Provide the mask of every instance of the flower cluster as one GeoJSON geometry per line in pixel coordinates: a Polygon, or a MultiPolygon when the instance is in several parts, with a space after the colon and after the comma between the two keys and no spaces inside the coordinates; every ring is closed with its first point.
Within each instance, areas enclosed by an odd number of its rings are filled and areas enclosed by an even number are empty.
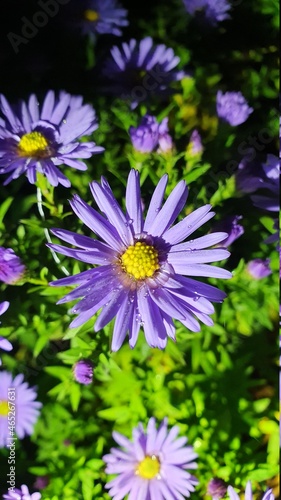
{"type": "Polygon", "coordinates": [[[140,125],[137,127],[130,127],[129,132],[130,136],[134,149],[140,152],[145,153],[150,153],[158,148],[158,152],[162,153],[166,153],[172,149],[172,139],[169,133],[168,126],[168,117],[164,118],[160,124],[159,124],[154,116],[149,115],[145,115],[142,119],[140,125]]]}
{"type": "Polygon", "coordinates": [[[57,166],[64,164],[79,170],[87,170],[87,165],[81,159],[88,159],[94,154],[101,152],[105,149],[92,142],[78,142],[79,138],[92,133],[98,126],[95,111],[90,105],[82,104],[82,96],[72,96],[65,92],[60,92],[57,99],[53,91],[49,91],[44,99],[41,110],[36,96],[32,94],[26,104],[23,100],[18,107],[12,108],[4,96],[0,94],[0,112],[3,116],[0,122],[0,174],[8,174],[8,178],[4,182],[4,186],[24,173],[31,184],[36,182],[36,171],[46,176],[51,185],[56,187],[59,183],[68,188],[72,184],[57,166]]]}
{"type": "Polygon", "coordinates": [[[200,330],[198,319],[207,325],[213,325],[210,316],[214,311],[211,301],[220,302],[225,298],[225,294],[214,287],[195,280],[189,276],[231,278],[231,273],[221,268],[209,265],[209,263],[228,258],[229,252],[225,249],[210,247],[226,239],[228,233],[220,232],[183,242],[214,215],[210,205],[203,206],[172,226],[186,202],[188,191],[184,181],[179,182],[163,205],[163,199],[168,179],[167,174],[163,176],[156,187],[144,220],[142,209],[139,178],[137,170],[131,170],[128,180],[126,194],[126,214],[123,213],[107,181],[103,177],[100,184],[93,182],[90,187],[97,204],[105,218],[76,195],[70,203],[77,216],[96,234],[102,238],[103,242],[58,228],[51,231],[59,238],[78,247],[74,249],[55,244],[48,245],[55,251],[76,259],[98,266],[74,276],[61,279],[50,284],[57,286],[66,285],[78,285],[76,289],[67,294],[59,303],[63,303],[82,297],[81,301],[71,309],[79,315],[69,326],[76,327],[83,324],[102,308],[94,327],[97,332],[116,316],[111,347],[114,352],[120,348],[128,331],[130,347],[135,347],[141,325],[149,345],[163,349],[166,345],[168,337],[175,339],[175,329],[172,319],[177,319],[191,331],[196,332],[200,330]]]}

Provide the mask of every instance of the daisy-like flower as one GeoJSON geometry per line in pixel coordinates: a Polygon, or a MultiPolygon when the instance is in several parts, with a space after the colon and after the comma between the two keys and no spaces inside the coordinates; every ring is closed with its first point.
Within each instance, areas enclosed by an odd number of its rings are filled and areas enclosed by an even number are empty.
{"type": "Polygon", "coordinates": [[[198,14],[203,16],[211,25],[215,25],[219,22],[229,18],[230,17],[228,13],[231,7],[227,0],[183,0],[184,5],[188,13],[193,16],[198,14]]]}
{"type": "MultiPolygon", "coordinates": [[[[11,351],[13,348],[12,344],[5,338],[1,336],[0,337],[0,349],[7,351],[11,351]]],[[[5,313],[9,306],[10,305],[8,301],[3,301],[5,302],[0,303],[0,316],[5,313]]],[[[0,357],[0,366],[2,365],[2,361],[0,357]]]]}
{"type": "Polygon", "coordinates": [[[222,119],[227,122],[232,126],[236,126],[241,124],[245,122],[253,111],[253,108],[250,107],[241,92],[226,92],[224,95],[220,89],[217,93],[216,101],[217,115],[222,119]]]}
{"type": "Polygon", "coordinates": [[[25,267],[22,263],[21,260],[14,252],[11,248],[0,247],[0,281],[1,281],[7,284],[13,284],[20,280],[25,272],[25,267]]]}
{"type": "Polygon", "coordinates": [[[145,432],[143,425],[139,424],[133,431],[133,440],[131,441],[118,432],[113,432],[113,438],[122,448],[122,450],[114,448],[110,449],[110,453],[102,458],[107,464],[106,470],[107,474],[118,474],[115,478],[106,485],[112,500],[122,500],[128,495],[131,500],[143,499],[150,500],[154,499],[161,500],[170,500],[183,499],[183,497],[190,497],[190,493],[194,491],[194,486],[198,484],[198,480],[185,469],[197,469],[197,464],[193,461],[198,457],[191,446],[185,446],[187,438],[183,437],[177,438],[179,430],[175,425],[169,432],[167,428],[167,419],[163,419],[157,431],[154,418],[150,418],[145,432]]]}
{"type": "Polygon", "coordinates": [[[154,45],[151,37],[147,37],[138,42],[134,39],[122,44],[121,48],[114,46],[111,50],[111,56],[105,63],[103,70],[104,76],[112,82],[108,89],[111,93],[116,94],[125,100],[128,100],[133,108],[140,102],[147,100],[151,95],[158,95],[162,93],[167,93],[169,85],[174,82],[183,78],[185,72],[175,69],[180,60],[174,53],[173,48],[167,48],[164,44],[154,45]]]}
{"type": "Polygon", "coordinates": [[[10,442],[9,426],[14,425],[15,429],[15,433],[19,439],[23,439],[24,437],[32,434],[34,426],[38,418],[42,404],[39,402],[35,401],[37,394],[34,388],[29,387],[27,383],[25,382],[22,374],[17,375],[14,379],[11,373],[6,371],[0,371],[0,448],[8,446],[10,442]],[[15,412],[15,423],[10,420],[8,424],[8,415],[11,410],[15,412]]]}
{"type": "Polygon", "coordinates": [[[82,0],[78,0],[80,12],[83,12],[83,19],[81,22],[82,32],[89,34],[97,33],[100,34],[112,34],[117,36],[121,36],[122,32],[121,28],[128,25],[127,15],[128,11],[122,7],[118,1],[114,0],[82,0]]]}
{"type": "Polygon", "coordinates": [[[36,183],[36,172],[40,172],[46,176],[51,185],[56,187],[59,183],[68,188],[72,184],[57,166],[64,164],[79,170],[86,170],[87,166],[81,159],[89,158],[94,154],[102,152],[104,148],[98,146],[93,142],[79,142],[78,139],[85,135],[91,134],[98,126],[94,109],[89,105],[82,104],[82,96],[74,96],[62,91],[57,99],[53,91],[49,91],[46,96],[40,109],[37,98],[33,93],[26,104],[23,100],[17,108],[12,108],[4,96],[0,94],[0,111],[5,119],[0,122],[0,174],[10,174],[3,184],[5,185],[25,173],[30,183],[36,183]]]}
{"type": "MultiPolygon", "coordinates": [[[[253,497],[251,483],[249,480],[246,486],[244,500],[253,500],[253,497]]],[[[229,486],[227,491],[228,491],[229,496],[230,500],[240,500],[240,498],[233,488],[232,486],[229,486]]],[[[265,493],[261,499],[262,500],[274,500],[274,496],[271,489],[265,493]]]]}
{"type": "Polygon", "coordinates": [[[16,488],[12,491],[8,492],[8,493],[3,495],[3,499],[8,500],[39,500],[41,499],[41,495],[38,491],[32,494],[31,495],[28,488],[26,485],[22,485],[20,489],[16,488]]]}
{"type": "Polygon", "coordinates": [[[168,176],[164,175],[159,182],[150,201],[145,221],[143,216],[139,177],[137,170],[131,170],[127,183],[126,196],[126,214],[121,209],[106,179],[102,178],[101,183],[93,182],[90,187],[97,204],[104,216],[84,202],[78,195],[70,203],[77,216],[96,234],[102,238],[103,242],[62,229],[56,229],[52,231],[57,237],[77,247],[75,249],[55,244],[48,245],[57,252],[88,263],[92,266],[88,271],[50,283],[55,286],[68,285],[78,285],[77,289],[68,294],[58,302],[63,303],[83,296],[82,300],[70,311],[79,315],[69,326],[76,327],[86,322],[102,307],[102,311],[95,323],[95,331],[99,330],[116,316],[112,342],[112,351],[118,351],[129,331],[129,343],[131,347],[135,346],[141,324],[148,344],[153,347],[164,348],[167,342],[167,335],[175,340],[175,329],[172,318],[178,319],[190,330],[195,332],[200,331],[200,325],[196,318],[208,325],[214,325],[209,316],[215,311],[210,301],[222,302],[226,294],[212,286],[193,280],[190,276],[230,278],[232,274],[226,270],[206,264],[229,257],[229,253],[225,248],[206,249],[225,239],[228,233],[214,233],[184,242],[197,229],[214,216],[214,212],[210,212],[211,205],[206,205],[196,210],[172,227],[173,224],[186,202],[188,191],[185,181],[180,181],[162,207],[168,176]]]}

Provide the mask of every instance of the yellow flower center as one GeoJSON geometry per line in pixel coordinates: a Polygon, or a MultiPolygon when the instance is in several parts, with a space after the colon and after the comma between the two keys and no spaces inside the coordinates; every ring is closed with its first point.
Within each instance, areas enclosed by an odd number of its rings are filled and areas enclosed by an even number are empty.
{"type": "Polygon", "coordinates": [[[8,406],[8,402],[5,400],[0,400],[0,417],[7,417],[9,410],[8,406]]]}
{"type": "Polygon", "coordinates": [[[137,468],[135,473],[145,479],[152,479],[159,474],[160,468],[160,463],[158,459],[155,455],[151,455],[153,456],[147,456],[139,463],[137,468]]]}
{"type": "Polygon", "coordinates": [[[152,277],[159,268],[158,252],[154,247],[143,242],[138,241],[135,245],[129,246],[120,259],[121,261],[122,268],[126,273],[132,277],[137,280],[142,280],[146,278],[152,277]]]}
{"type": "Polygon", "coordinates": [[[99,19],[99,15],[98,12],[95,11],[90,9],[87,9],[84,13],[84,17],[87,21],[94,22],[98,20],[99,19]]]}
{"type": "Polygon", "coordinates": [[[30,133],[25,134],[22,136],[18,145],[18,152],[19,156],[28,157],[44,157],[49,156],[50,152],[49,148],[49,144],[46,138],[39,132],[35,131],[30,133]]]}

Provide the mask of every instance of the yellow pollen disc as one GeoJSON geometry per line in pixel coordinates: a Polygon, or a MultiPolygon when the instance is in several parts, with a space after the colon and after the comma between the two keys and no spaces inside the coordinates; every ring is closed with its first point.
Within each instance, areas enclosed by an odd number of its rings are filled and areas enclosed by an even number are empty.
{"type": "Polygon", "coordinates": [[[87,21],[94,22],[98,20],[99,16],[98,12],[95,11],[90,9],[87,9],[84,13],[84,17],[87,21]]]}
{"type": "Polygon", "coordinates": [[[5,400],[0,400],[0,417],[7,417],[9,410],[8,406],[8,402],[5,400]]]}
{"type": "Polygon", "coordinates": [[[141,280],[147,278],[152,277],[159,268],[158,252],[153,246],[149,245],[144,242],[138,242],[133,246],[129,246],[120,259],[122,267],[125,272],[132,277],[137,280],[141,280]]]}
{"type": "Polygon", "coordinates": [[[153,456],[147,456],[139,463],[137,468],[135,473],[145,479],[152,479],[159,474],[160,468],[160,463],[158,459],[155,455],[151,455],[153,456]]]}
{"type": "Polygon", "coordinates": [[[49,144],[44,135],[39,132],[35,131],[30,133],[25,134],[22,136],[18,145],[18,155],[26,157],[30,156],[37,157],[44,156],[44,152],[46,154],[49,144]]]}

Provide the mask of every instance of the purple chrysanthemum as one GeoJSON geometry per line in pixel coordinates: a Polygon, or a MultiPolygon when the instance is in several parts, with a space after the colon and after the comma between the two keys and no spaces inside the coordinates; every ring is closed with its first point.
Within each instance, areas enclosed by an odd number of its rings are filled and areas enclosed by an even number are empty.
{"type": "MultiPolygon", "coordinates": [[[[0,337],[0,349],[7,351],[11,351],[13,348],[12,344],[5,338],[1,336],[0,337]]],[[[10,305],[8,301],[3,301],[5,302],[0,303],[0,316],[5,313],[9,306],[10,305]]],[[[2,362],[1,358],[0,361],[0,367],[2,363],[2,362]]]]}
{"type": "Polygon", "coordinates": [[[52,231],[56,236],[79,248],[75,249],[53,244],[48,245],[55,251],[76,259],[86,262],[92,266],[88,271],[50,283],[55,286],[68,285],[78,285],[77,289],[72,291],[58,302],[63,303],[83,296],[82,300],[71,310],[79,316],[71,323],[70,327],[76,327],[86,322],[102,307],[102,311],[95,323],[95,331],[99,330],[116,316],[112,342],[112,351],[118,350],[122,344],[128,330],[130,347],[135,346],[141,324],[148,344],[153,347],[165,348],[168,336],[175,340],[175,329],[172,318],[178,319],[191,331],[201,331],[197,318],[207,325],[214,325],[209,316],[215,311],[210,301],[222,302],[226,294],[212,286],[194,280],[187,276],[230,278],[231,273],[223,269],[206,264],[229,257],[229,251],[220,248],[206,249],[226,239],[227,233],[214,233],[181,243],[215,215],[209,204],[199,208],[172,227],[172,225],[185,205],[188,191],[185,181],[179,182],[161,208],[167,183],[168,176],[164,175],[159,182],[152,197],[145,220],[143,216],[139,177],[137,170],[131,170],[127,183],[126,196],[126,214],[123,213],[106,179],[102,178],[100,184],[95,181],[89,186],[99,208],[105,216],[101,215],[76,195],[70,203],[75,213],[91,230],[106,242],[103,242],[62,229],[56,229],[52,231]]]}
{"type": "Polygon", "coordinates": [[[220,500],[223,498],[227,491],[227,485],[224,480],[223,480],[219,478],[214,478],[209,481],[207,489],[207,494],[211,496],[213,500],[220,500]]]}
{"type": "Polygon", "coordinates": [[[204,16],[204,17],[210,24],[215,25],[219,22],[229,18],[228,10],[230,10],[231,6],[227,0],[183,0],[184,5],[188,13],[193,16],[193,15],[200,14],[204,16]]]}
{"type": "Polygon", "coordinates": [[[8,493],[3,495],[3,499],[8,500],[39,500],[41,499],[41,495],[38,491],[32,494],[31,495],[28,488],[26,485],[22,485],[20,489],[16,488],[12,491],[8,492],[8,493]]]}
{"type": "Polygon", "coordinates": [[[247,270],[250,275],[255,279],[257,280],[262,279],[272,274],[272,271],[269,266],[270,262],[270,259],[263,260],[261,259],[252,259],[247,265],[247,270]]]}
{"type": "Polygon", "coordinates": [[[179,430],[175,425],[169,432],[167,428],[167,419],[163,419],[157,431],[154,418],[150,418],[145,432],[143,425],[139,424],[133,431],[133,441],[129,440],[123,435],[113,431],[113,438],[123,449],[112,448],[109,454],[102,457],[107,465],[106,470],[107,474],[116,474],[118,475],[105,486],[109,490],[109,494],[113,500],[122,500],[128,495],[131,500],[143,499],[150,500],[154,499],[161,500],[174,500],[186,497],[190,497],[190,493],[194,491],[194,486],[198,484],[198,480],[186,470],[198,468],[194,460],[198,457],[191,446],[185,446],[187,438],[183,437],[177,438],[179,430]]]}
{"type": "Polygon", "coordinates": [[[220,242],[220,246],[226,248],[231,245],[234,241],[244,234],[244,229],[242,225],[238,223],[242,218],[242,216],[235,215],[233,216],[229,216],[218,222],[213,226],[213,231],[223,231],[228,233],[228,237],[224,241],[220,242]]]}
{"type": "MultiPolygon", "coordinates": [[[[250,481],[249,480],[246,486],[244,500],[252,500],[253,498],[252,490],[250,481]]],[[[227,491],[228,491],[229,496],[230,500],[240,500],[240,498],[233,488],[232,486],[229,486],[227,491]]],[[[274,500],[274,496],[271,489],[265,493],[261,499],[262,500],[274,500]]]]}
{"type": "Polygon", "coordinates": [[[147,37],[138,42],[134,39],[122,44],[121,48],[114,46],[111,50],[111,56],[105,63],[103,70],[103,75],[112,82],[108,89],[112,93],[130,102],[132,107],[136,107],[138,103],[146,100],[153,95],[158,95],[167,91],[170,84],[183,78],[185,72],[175,69],[180,60],[174,53],[173,48],[167,48],[164,44],[158,45],[154,45],[151,37],[147,37]]]}
{"type": "Polygon", "coordinates": [[[75,380],[81,384],[88,385],[92,383],[93,377],[93,365],[91,361],[89,360],[84,360],[84,359],[76,362],[73,368],[73,371],[75,380]]]}
{"type": "Polygon", "coordinates": [[[35,401],[37,394],[34,388],[29,387],[27,383],[23,381],[24,379],[22,374],[17,375],[14,380],[12,374],[6,371],[0,371],[0,448],[9,445],[11,439],[15,438],[11,437],[10,428],[13,425],[15,434],[19,439],[23,439],[24,437],[33,433],[33,429],[39,415],[39,410],[42,405],[40,402],[35,401]],[[8,423],[8,415],[9,411],[13,411],[15,414],[15,423],[10,418],[8,423]]]}
{"type": "Polygon", "coordinates": [[[82,105],[82,96],[72,96],[65,92],[60,92],[57,100],[53,91],[49,91],[46,96],[40,109],[37,98],[33,93],[26,104],[23,100],[18,107],[12,108],[4,96],[0,94],[0,111],[4,117],[0,126],[0,174],[10,174],[3,184],[5,185],[25,173],[30,183],[36,183],[36,172],[40,172],[46,176],[51,185],[56,186],[60,183],[66,187],[71,186],[70,182],[57,166],[64,164],[79,170],[86,170],[87,166],[81,159],[89,158],[94,154],[102,152],[104,148],[98,146],[93,142],[79,142],[78,139],[85,135],[91,134],[98,126],[94,109],[89,105],[82,105]]]}
{"type": "Polygon", "coordinates": [[[241,92],[226,92],[224,95],[220,89],[217,93],[216,102],[217,115],[222,119],[229,123],[232,126],[236,126],[241,124],[245,122],[253,111],[253,108],[250,107],[241,92]]]}
{"type": "Polygon", "coordinates": [[[25,267],[22,263],[21,260],[14,252],[11,248],[0,247],[0,281],[1,281],[7,284],[13,284],[20,280],[25,272],[25,267]]]}

